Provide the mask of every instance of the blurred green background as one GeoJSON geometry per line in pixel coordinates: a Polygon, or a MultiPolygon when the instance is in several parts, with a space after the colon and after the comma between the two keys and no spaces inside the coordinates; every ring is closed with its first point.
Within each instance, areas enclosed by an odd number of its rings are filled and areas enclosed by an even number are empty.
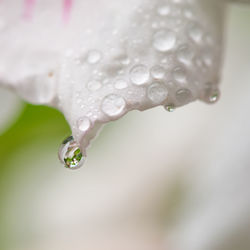
{"type": "MultiPolygon", "coordinates": [[[[59,146],[59,142],[63,140],[66,136],[70,135],[70,129],[62,114],[55,109],[43,106],[36,106],[25,103],[20,103],[21,110],[17,119],[5,132],[0,135],[0,156],[1,160],[0,177],[0,195],[1,199],[0,212],[0,241],[1,249],[7,249],[8,242],[12,242],[13,230],[15,227],[15,218],[10,218],[4,209],[6,209],[3,204],[7,204],[14,188],[23,182],[29,181],[29,177],[38,172],[41,176],[41,179],[46,178],[46,174],[53,172],[50,168],[62,167],[59,163],[55,164],[58,161],[56,152],[57,152],[59,146]],[[50,160],[54,163],[49,164],[50,160]]],[[[30,230],[25,222],[22,226],[22,230],[26,232],[25,236],[30,230]]],[[[16,215],[22,217],[22,211],[16,215]]],[[[25,195],[29,196],[29,192],[25,195]]],[[[22,233],[19,237],[23,237],[22,233]]],[[[30,231],[30,236],[33,234],[30,231]]]]}

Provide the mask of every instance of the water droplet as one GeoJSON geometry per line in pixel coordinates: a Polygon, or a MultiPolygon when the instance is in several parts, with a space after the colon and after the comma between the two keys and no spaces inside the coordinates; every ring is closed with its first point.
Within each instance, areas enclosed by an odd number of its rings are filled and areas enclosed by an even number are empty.
{"type": "Polygon", "coordinates": [[[124,65],[129,65],[130,63],[130,59],[128,57],[124,57],[126,58],[121,59],[121,64],[124,65]]]}
{"type": "Polygon", "coordinates": [[[212,90],[214,91],[210,94],[209,99],[210,103],[215,103],[219,100],[220,94],[220,92],[217,88],[216,90],[212,90]]]}
{"type": "Polygon", "coordinates": [[[163,79],[165,75],[165,69],[163,67],[159,66],[155,66],[151,68],[151,74],[154,79],[163,79]]]}
{"type": "Polygon", "coordinates": [[[156,32],[153,38],[153,45],[155,49],[161,52],[166,52],[170,50],[175,46],[176,42],[176,34],[173,32],[169,30],[162,30],[157,32],[156,32]]]}
{"type": "Polygon", "coordinates": [[[181,47],[180,47],[177,53],[177,57],[179,61],[186,64],[190,64],[194,56],[194,52],[186,45],[185,45],[181,47]]]}
{"type": "Polygon", "coordinates": [[[82,154],[79,145],[73,140],[75,139],[71,136],[64,140],[59,150],[59,154],[58,154],[60,161],[64,164],[66,168],[73,169],[77,169],[81,167],[84,163],[85,159],[82,154]]]}
{"type": "Polygon", "coordinates": [[[163,107],[169,112],[174,112],[176,108],[175,107],[173,104],[169,104],[163,107]]]}
{"type": "Polygon", "coordinates": [[[119,79],[117,80],[116,80],[114,84],[115,88],[120,90],[123,89],[127,88],[128,87],[128,83],[124,80],[123,79],[119,79]]]}
{"type": "Polygon", "coordinates": [[[84,118],[80,118],[77,122],[77,126],[80,131],[85,132],[91,127],[91,122],[89,118],[87,117],[82,117],[84,118]]]}
{"type": "Polygon", "coordinates": [[[113,94],[109,94],[111,95],[106,96],[103,101],[101,105],[101,108],[103,112],[107,115],[111,117],[114,117],[120,115],[124,112],[126,106],[126,102],[125,102],[124,98],[118,95],[113,94]]]}
{"type": "Polygon", "coordinates": [[[167,16],[170,12],[170,6],[166,5],[162,5],[164,6],[160,6],[157,10],[158,14],[162,16],[167,16]]]}
{"type": "Polygon", "coordinates": [[[101,59],[101,54],[100,52],[96,50],[92,50],[91,52],[90,50],[87,56],[87,62],[90,64],[94,64],[98,63],[101,59]]]}
{"type": "Polygon", "coordinates": [[[89,81],[87,86],[90,91],[96,91],[102,87],[102,85],[100,81],[96,80],[92,80],[90,81],[89,81]]]}
{"type": "Polygon", "coordinates": [[[168,91],[165,85],[164,85],[160,83],[153,83],[153,84],[149,86],[148,91],[148,96],[151,101],[156,104],[159,104],[166,100],[166,99],[168,95],[168,91]]]}
{"type": "Polygon", "coordinates": [[[183,105],[188,103],[190,102],[192,98],[192,94],[190,90],[188,89],[181,89],[177,91],[176,94],[176,98],[178,101],[179,102],[183,105]]]}
{"type": "Polygon", "coordinates": [[[180,67],[178,67],[174,69],[173,74],[174,79],[179,82],[184,83],[186,82],[186,73],[184,69],[180,67]]]}
{"type": "Polygon", "coordinates": [[[183,11],[184,16],[189,19],[193,19],[194,18],[194,14],[192,10],[191,9],[187,7],[187,9],[186,7],[183,11]]]}
{"type": "Polygon", "coordinates": [[[213,64],[213,56],[212,51],[208,50],[206,52],[205,50],[202,54],[202,57],[203,61],[205,64],[205,65],[209,67],[210,66],[213,64]]]}
{"type": "Polygon", "coordinates": [[[149,71],[147,67],[143,65],[137,65],[133,67],[130,72],[130,78],[132,83],[136,85],[143,85],[147,83],[150,77],[150,75],[149,71]]]}
{"type": "Polygon", "coordinates": [[[202,39],[202,30],[198,24],[192,24],[189,29],[189,35],[192,40],[198,43],[200,43],[202,39]]]}
{"type": "Polygon", "coordinates": [[[211,83],[207,83],[209,84],[206,84],[205,93],[205,100],[207,103],[211,103],[211,104],[215,103],[219,100],[220,96],[220,90],[216,88],[217,89],[214,89],[211,83]]]}

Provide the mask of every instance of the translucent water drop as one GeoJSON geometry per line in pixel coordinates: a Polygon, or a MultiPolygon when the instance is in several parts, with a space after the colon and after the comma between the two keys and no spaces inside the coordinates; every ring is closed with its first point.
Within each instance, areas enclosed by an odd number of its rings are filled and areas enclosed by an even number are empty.
{"type": "Polygon", "coordinates": [[[173,104],[169,104],[163,107],[169,112],[174,112],[175,110],[175,106],[173,104]]]}
{"type": "Polygon", "coordinates": [[[148,91],[148,96],[151,101],[156,104],[159,104],[166,100],[166,99],[168,95],[168,91],[165,85],[164,85],[160,83],[153,83],[153,84],[149,86],[148,91]]]}
{"type": "Polygon", "coordinates": [[[116,80],[114,84],[115,88],[120,90],[123,89],[127,88],[128,87],[128,83],[124,80],[123,79],[119,79],[117,80],[116,80]]]}
{"type": "Polygon", "coordinates": [[[192,24],[189,29],[189,35],[192,40],[198,43],[201,42],[203,33],[202,34],[202,30],[198,24],[192,24]]]}
{"type": "Polygon", "coordinates": [[[163,67],[159,66],[154,66],[153,68],[152,66],[150,73],[151,71],[151,76],[155,79],[163,79],[165,75],[165,69],[163,67]]]}
{"type": "Polygon", "coordinates": [[[101,105],[101,108],[103,112],[107,115],[111,117],[114,117],[120,115],[124,112],[126,106],[126,102],[125,102],[124,98],[118,95],[113,94],[109,94],[111,95],[106,96],[103,101],[101,105]]]}
{"type": "Polygon", "coordinates": [[[170,30],[166,30],[161,30],[155,33],[153,39],[153,45],[156,50],[162,52],[166,52],[170,50],[175,46],[176,42],[176,34],[170,30]]]}
{"type": "Polygon", "coordinates": [[[90,91],[96,91],[102,87],[102,85],[100,81],[96,80],[92,80],[88,82],[87,86],[90,91]]]}
{"type": "Polygon", "coordinates": [[[202,57],[204,64],[205,62],[205,65],[209,67],[210,66],[213,64],[213,55],[211,51],[205,51],[202,53],[202,57]]]}
{"type": "Polygon", "coordinates": [[[209,98],[209,102],[212,103],[216,103],[219,99],[220,95],[220,91],[217,89],[215,90],[214,90],[210,93],[209,98]]]}
{"type": "Polygon", "coordinates": [[[148,68],[144,65],[137,65],[133,67],[130,72],[130,79],[133,84],[138,85],[143,85],[147,83],[150,77],[150,74],[148,68]]]}
{"type": "Polygon", "coordinates": [[[124,57],[126,58],[121,59],[121,64],[124,65],[129,65],[131,61],[130,60],[128,57],[124,57]]]}
{"type": "Polygon", "coordinates": [[[179,61],[186,64],[190,64],[192,60],[194,57],[194,52],[190,49],[188,45],[185,45],[179,48],[177,53],[177,57],[179,61]]]}
{"type": "Polygon", "coordinates": [[[75,139],[71,136],[66,139],[63,142],[59,150],[58,156],[59,156],[60,161],[64,164],[66,168],[73,169],[77,169],[81,167],[84,164],[85,160],[85,159],[82,154],[79,145],[73,140],[75,139]]]}
{"type": "Polygon", "coordinates": [[[184,105],[185,104],[189,103],[192,99],[192,94],[190,90],[188,89],[181,89],[177,91],[176,94],[176,98],[178,101],[179,102],[184,105]]]}
{"type": "Polygon", "coordinates": [[[162,5],[164,6],[160,6],[157,10],[158,14],[162,16],[168,16],[166,15],[170,14],[170,6],[168,5],[162,5]]]}
{"type": "Polygon", "coordinates": [[[194,18],[194,14],[192,10],[189,8],[185,8],[183,11],[184,16],[189,19],[193,19],[194,18]]]}
{"type": "Polygon", "coordinates": [[[187,78],[185,70],[181,67],[176,67],[173,72],[173,76],[175,80],[179,82],[184,83],[186,82],[186,76],[187,78]]]}
{"type": "Polygon", "coordinates": [[[89,118],[87,117],[82,117],[84,118],[80,118],[77,122],[77,126],[80,131],[85,132],[90,128],[91,124],[91,122],[89,118]]]}
{"type": "Polygon", "coordinates": [[[100,52],[96,50],[92,50],[91,52],[90,50],[87,56],[87,62],[90,64],[94,64],[98,63],[101,59],[101,54],[100,52]]]}

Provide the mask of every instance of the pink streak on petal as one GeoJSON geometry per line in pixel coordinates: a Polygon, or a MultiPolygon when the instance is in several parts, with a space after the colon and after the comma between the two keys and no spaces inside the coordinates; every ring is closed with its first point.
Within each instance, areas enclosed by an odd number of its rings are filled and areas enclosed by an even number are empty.
{"type": "Polygon", "coordinates": [[[32,18],[33,13],[36,0],[24,0],[24,9],[23,18],[27,20],[31,20],[32,18]]]}
{"type": "Polygon", "coordinates": [[[68,23],[70,19],[70,15],[72,8],[73,4],[73,0],[64,0],[63,11],[63,19],[64,23],[68,23]]]}

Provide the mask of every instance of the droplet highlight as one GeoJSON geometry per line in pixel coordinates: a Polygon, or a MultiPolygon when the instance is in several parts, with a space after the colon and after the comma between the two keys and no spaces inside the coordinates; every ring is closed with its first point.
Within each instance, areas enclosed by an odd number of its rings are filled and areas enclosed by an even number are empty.
{"type": "Polygon", "coordinates": [[[217,102],[219,100],[220,96],[220,92],[217,88],[216,90],[214,90],[210,93],[209,98],[208,98],[210,103],[212,104],[217,102]]]}
{"type": "Polygon", "coordinates": [[[164,105],[165,110],[171,113],[175,111],[176,108],[175,107],[173,104],[169,104],[165,106],[164,105]]]}
{"type": "Polygon", "coordinates": [[[96,50],[92,50],[91,52],[90,50],[87,56],[87,62],[90,64],[96,64],[101,60],[101,56],[102,56],[100,52],[96,50]]]}
{"type": "Polygon", "coordinates": [[[171,10],[169,5],[163,5],[159,7],[158,6],[157,13],[161,16],[166,16],[170,14],[170,10],[171,10]]]}

